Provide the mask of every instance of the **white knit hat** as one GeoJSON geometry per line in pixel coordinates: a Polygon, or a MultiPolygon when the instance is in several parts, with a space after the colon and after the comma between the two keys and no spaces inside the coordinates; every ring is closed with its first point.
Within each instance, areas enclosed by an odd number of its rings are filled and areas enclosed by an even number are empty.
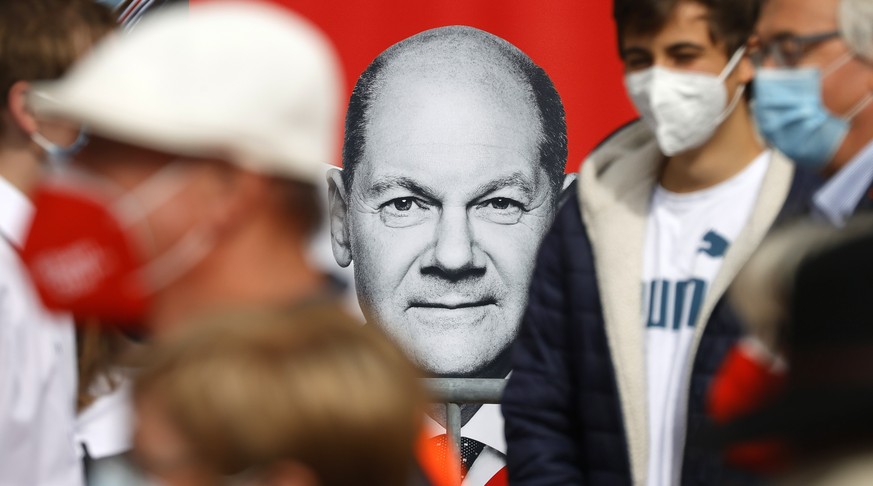
{"type": "Polygon", "coordinates": [[[108,37],[60,80],[35,83],[28,102],[37,113],[60,117],[85,124],[89,132],[118,141],[180,155],[196,157],[216,157],[258,172],[314,183],[322,181],[324,163],[333,163],[339,143],[341,84],[338,58],[325,36],[305,20],[284,9],[257,2],[234,1],[169,7],[144,19],[132,33],[108,37]]]}

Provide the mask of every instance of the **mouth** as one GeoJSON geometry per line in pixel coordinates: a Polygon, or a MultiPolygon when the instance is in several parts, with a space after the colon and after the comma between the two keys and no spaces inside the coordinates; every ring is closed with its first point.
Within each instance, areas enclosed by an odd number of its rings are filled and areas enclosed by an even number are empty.
{"type": "Polygon", "coordinates": [[[468,297],[463,299],[443,299],[410,303],[406,314],[423,329],[429,329],[433,332],[447,332],[463,330],[467,332],[478,327],[486,322],[490,322],[490,318],[493,314],[497,304],[496,299],[489,298],[472,300],[468,297]]]}
{"type": "Polygon", "coordinates": [[[469,298],[461,299],[446,298],[434,301],[414,301],[410,303],[409,308],[438,309],[452,310],[465,309],[488,306],[497,304],[496,299],[492,298],[486,298],[471,300],[469,298]]]}

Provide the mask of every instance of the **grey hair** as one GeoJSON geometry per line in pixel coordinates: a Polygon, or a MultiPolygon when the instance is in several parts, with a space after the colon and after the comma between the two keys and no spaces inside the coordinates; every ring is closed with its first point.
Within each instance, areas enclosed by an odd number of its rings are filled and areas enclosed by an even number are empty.
{"type": "Polygon", "coordinates": [[[858,56],[869,62],[873,63],[873,0],[841,0],[838,13],[839,29],[843,38],[852,51],[858,56]]]}

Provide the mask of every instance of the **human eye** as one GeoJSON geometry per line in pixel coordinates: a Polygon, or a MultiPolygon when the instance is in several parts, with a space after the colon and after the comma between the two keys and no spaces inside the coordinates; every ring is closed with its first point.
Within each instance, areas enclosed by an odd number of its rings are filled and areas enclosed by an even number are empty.
{"type": "Polygon", "coordinates": [[[428,215],[431,210],[430,206],[420,199],[413,197],[400,197],[388,201],[380,206],[379,211],[381,220],[388,226],[393,227],[405,227],[414,225],[423,221],[428,215]]]}
{"type": "Polygon", "coordinates": [[[629,55],[624,59],[625,70],[629,72],[633,72],[642,70],[651,67],[652,63],[651,57],[646,56],[634,55],[629,55]]]}
{"type": "Polygon", "coordinates": [[[509,198],[503,197],[497,197],[483,201],[476,206],[477,214],[484,219],[499,224],[504,224],[509,225],[518,223],[522,215],[525,211],[523,205],[519,202],[509,198]]]}
{"type": "Polygon", "coordinates": [[[674,54],[673,58],[675,65],[680,66],[688,66],[695,62],[700,56],[698,52],[694,51],[686,50],[684,51],[680,51],[674,54]]]}

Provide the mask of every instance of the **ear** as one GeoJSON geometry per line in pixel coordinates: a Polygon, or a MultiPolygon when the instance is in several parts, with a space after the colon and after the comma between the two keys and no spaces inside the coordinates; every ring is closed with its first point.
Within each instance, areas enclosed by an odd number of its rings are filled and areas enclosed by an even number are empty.
{"type": "Polygon", "coordinates": [[[349,207],[341,169],[333,168],[328,171],[326,176],[329,190],[328,198],[329,214],[329,220],[333,254],[338,264],[342,267],[346,267],[352,262],[352,254],[349,233],[348,215],[349,207]]]}
{"type": "Polygon", "coordinates": [[[32,111],[27,107],[26,96],[30,88],[30,83],[23,81],[17,81],[12,86],[7,94],[7,107],[11,120],[17,128],[27,136],[37,131],[37,121],[32,111]]]}
{"type": "Polygon", "coordinates": [[[754,66],[747,51],[743,56],[738,65],[736,71],[738,82],[747,85],[752,82],[756,71],[754,66]]]}

